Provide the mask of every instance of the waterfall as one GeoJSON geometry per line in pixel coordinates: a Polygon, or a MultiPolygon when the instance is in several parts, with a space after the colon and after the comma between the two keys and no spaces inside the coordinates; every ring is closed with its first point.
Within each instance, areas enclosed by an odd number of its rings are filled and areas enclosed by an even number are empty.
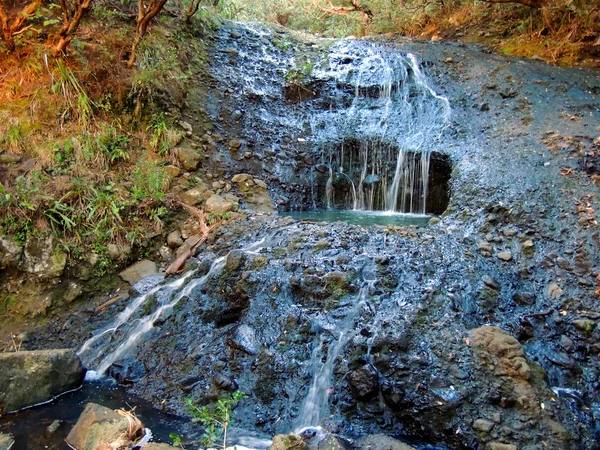
{"type": "Polygon", "coordinates": [[[329,413],[329,406],[328,399],[333,383],[333,373],[336,361],[342,354],[347,344],[356,335],[355,320],[366,301],[372,282],[365,284],[361,289],[352,306],[350,311],[340,323],[337,330],[337,339],[328,346],[325,362],[322,362],[324,355],[325,337],[322,333],[312,351],[310,366],[313,376],[308,392],[301,405],[295,427],[299,431],[305,428],[318,426],[323,418],[329,413]]]}
{"type": "MultiPolygon", "coordinates": [[[[220,273],[225,265],[226,256],[221,256],[214,261],[206,274],[198,278],[191,278],[195,271],[190,271],[179,278],[170,282],[156,286],[145,294],[132,299],[128,305],[116,318],[110,325],[90,338],[83,344],[78,353],[86,367],[90,368],[87,375],[87,379],[97,379],[104,375],[111,365],[132,353],[147,333],[154,328],[154,324],[163,314],[172,309],[184,298],[188,297],[194,289],[202,286],[214,275],[220,273]],[[156,309],[132,321],[135,314],[143,310],[152,298],[158,302],[156,309]]],[[[247,253],[257,252],[271,236],[261,239],[241,249],[247,253]]]]}
{"type": "Polygon", "coordinates": [[[339,97],[353,95],[350,106],[341,105],[316,115],[312,121],[313,133],[324,150],[324,159],[330,167],[330,176],[327,181],[326,204],[328,208],[370,210],[423,214],[427,213],[427,202],[431,153],[442,133],[449,125],[451,111],[448,99],[436,93],[413,54],[400,54],[381,45],[367,42],[345,41],[332,47],[327,61],[314,70],[313,75],[317,80],[335,82],[339,97]]]}

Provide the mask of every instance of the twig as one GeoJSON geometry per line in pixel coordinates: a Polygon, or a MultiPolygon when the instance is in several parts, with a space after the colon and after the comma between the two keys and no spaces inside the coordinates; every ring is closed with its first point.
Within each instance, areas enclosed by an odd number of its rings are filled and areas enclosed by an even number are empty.
{"type": "Polygon", "coordinates": [[[526,318],[540,317],[547,316],[553,313],[555,309],[553,308],[543,312],[526,314],[520,317],[520,321],[524,321],[522,320],[526,318]]]}

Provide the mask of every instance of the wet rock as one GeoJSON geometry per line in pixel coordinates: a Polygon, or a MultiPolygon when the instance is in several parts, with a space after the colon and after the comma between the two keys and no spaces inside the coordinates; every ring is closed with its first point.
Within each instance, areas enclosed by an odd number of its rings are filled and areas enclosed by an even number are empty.
{"type": "Polygon", "coordinates": [[[379,386],[378,372],[369,364],[367,364],[349,374],[348,378],[348,382],[355,398],[362,400],[370,398],[377,394],[379,386]]]}
{"type": "Polygon", "coordinates": [[[3,238],[0,235],[0,270],[9,267],[15,267],[18,265],[21,255],[23,251],[23,246],[16,242],[12,237],[8,236],[3,238]]]}
{"type": "Polygon", "coordinates": [[[498,442],[491,442],[486,445],[486,450],[517,450],[517,446],[516,445],[500,443],[498,442]]]}
{"type": "Polygon", "coordinates": [[[508,262],[508,261],[512,260],[512,253],[509,251],[502,251],[497,254],[498,259],[508,262]]]}
{"type": "Polygon", "coordinates": [[[560,297],[564,294],[564,292],[556,283],[552,282],[553,283],[550,283],[546,291],[546,295],[550,300],[554,300],[560,297]]]}
{"type": "Polygon", "coordinates": [[[479,431],[485,433],[489,433],[492,429],[494,427],[495,423],[491,421],[483,419],[479,419],[475,420],[472,426],[474,430],[479,431]]]}
{"type": "Polygon", "coordinates": [[[351,444],[343,438],[335,435],[329,434],[320,441],[317,446],[317,450],[351,450],[352,448],[351,444]]]}
{"type": "Polygon", "coordinates": [[[128,357],[112,364],[107,371],[107,375],[115,379],[119,384],[126,385],[132,385],[138,382],[145,376],[146,372],[145,368],[142,362],[133,357],[128,357]]]}
{"type": "Polygon", "coordinates": [[[382,395],[386,403],[390,408],[394,412],[400,411],[403,407],[402,402],[405,397],[406,393],[402,388],[389,383],[390,382],[383,382],[381,386],[382,395]]]}
{"type": "Polygon", "coordinates": [[[233,347],[243,351],[249,355],[253,355],[257,354],[258,350],[258,343],[256,337],[255,330],[251,327],[242,323],[237,329],[234,336],[230,342],[233,347]]]}
{"type": "Polygon", "coordinates": [[[177,230],[170,232],[167,236],[167,244],[170,248],[174,249],[179,247],[183,244],[183,240],[181,236],[181,232],[178,230],[177,230]]]}
{"type": "Polygon", "coordinates": [[[157,274],[159,269],[158,265],[154,262],[149,260],[141,260],[119,273],[119,275],[123,281],[130,283],[132,285],[139,280],[149,276],[157,274]]]}
{"type": "Polygon", "coordinates": [[[46,428],[47,432],[51,434],[56,432],[61,425],[62,424],[62,420],[55,420],[46,428]]]}
{"type": "Polygon", "coordinates": [[[356,450],[366,450],[364,449],[373,450],[415,450],[415,448],[402,442],[382,434],[373,434],[375,435],[364,436],[354,442],[353,447],[356,450]]]}
{"type": "Polygon", "coordinates": [[[35,275],[43,279],[55,278],[60,276],[63,272],[67,261],[67,255],[58,247],[58,243],[52,235],[39,238],[32,238],[28,239],[25,245],[23,256],[20,267],[22,270],[35,275]]]}
{"type": "Polygon", "coordinates": [[[78,388],[81,384],[86,372],[79,358],[73,350],[67,349],[53,350],[24,351],[9,353],[0,353],[0,414],[17,410],[48,401],[63,393],[78,388]]]}
{"type": "Polygon", "coordinates": [[[175,152],[181,164],[185,170],[191,171],[195,171],[198,167],[200,163],[202,157],[201,153],[197,150],[192,148],[187,147],[175,148],[175,152]]]}
{"type": "Polygon", "coordinates": [[[10,450],[15,443],[15,441],[11,434],[0,433],[0,450],[10,450]]]}
{"type": "Polygon", "coordinates": [[[300,436],[293,434],[288,435],[276,435],[273,440],[269,450],[308,450],[308,446],[300,436]]]}
{"type": "Polygon", "coordinates": [[[591,333],[595,327],[595,322],[589,319],[578,319],[573,321],[573,324],[578,330],[583,331],[587,333],[591,333]]]}
{"type": "Polygon", "coordinates": [[[237,150],[242,147],[242,142],[238,139],[233,139],[229,141],[229,148],[232,150],[237,150]]]}
{"type": "Polygon", "coordinates": [[[485,286],[486,286],[492,289],[499,291],[501,288],[500,284],[494,279],[491,276],[487,275],[485,276],[484,276],[482,280],[485,286]]]}
{"type": "Polygon", "coordinates": [[[65,440],[69,446],[77,450],[94,450],[104,448],[112,448],[109,446],[127,434],[130,423],[126,416],[110,409],[94,403],[87,403],[77,422],[70,432],[65,440]]]}
{"type": "Polygon", "coordinates": [[[477,244],[477,246],[479,251],[482,255],[487,256],[491,255],[491,254],[493,250],[491,245],[487,242],[481,242],[477,244]]]}
{"type": "Polygon", "coordinates": [[[527,240],[521,243],[521,249],[523,253],[526,257],[531,257],[536,249],[532,240],[527,240]]]}
{"type": "Polygon", "coordinates": [[[231,211],[233,207],[233,203],[216,194],[212,194],[206,201],[205,206],[205,210],[208,212],[223,213],[231,211]]]}
{"type": "Polygon", "coordinates": [[[225,269],[230,273],[234,272],[239,269],[246,260],[246,255],[243,251],[239,250],[233,250],[229,252],[226,258],[226,264],[225,269]]]}

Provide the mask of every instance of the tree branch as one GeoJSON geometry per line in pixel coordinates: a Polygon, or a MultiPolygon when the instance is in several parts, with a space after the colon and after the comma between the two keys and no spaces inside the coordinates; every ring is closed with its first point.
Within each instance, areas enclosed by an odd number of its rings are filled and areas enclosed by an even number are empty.
{"type": "Polygon", "coordinates": [[[547,5],[547,0],[478,0],[487,3],[516,3],[520,4],[534,8],[541,8],[547,5]]]}

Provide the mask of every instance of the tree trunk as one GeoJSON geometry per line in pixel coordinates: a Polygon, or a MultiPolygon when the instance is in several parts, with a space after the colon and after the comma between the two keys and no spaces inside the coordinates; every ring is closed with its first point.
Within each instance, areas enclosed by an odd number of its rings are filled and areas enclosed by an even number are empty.
{"type": "Polygon", "coordinates": [[[10,28],[7,14],[3,4],[1,0],[0,1],[0,24],[2,28],[2,36],[4,41],[8,47],[11,52],[14,48],[14,40],[10,28]]]}
{"type": "Polygon", "coordinates": [[[152,0],[148,7],[145,6],[143,0],[138,0],[138,17],[136,27],[136,34],[132,46],[130,58],[128,62],[128,67],[132,67],[135,62],[137,47],[145,34],[149,23],[162,9],[168,0],[152,0]]]}
{"type": "MultiPolygon", "coordinates": [[[[63,16],[68,20],[63,26],[59,33],[60,39],[54,50],[55,57],[63,52],[72,39],[73,35],[77,30],[83,16],[91,4],[92,0],[85,0],[82,2],[77,4],[74,14],[69,21],[69,14],[65,4],[65,8],[63,11],[63,16]]],[[[62,7],[64,0],[60,2],[62,7]]]]}

